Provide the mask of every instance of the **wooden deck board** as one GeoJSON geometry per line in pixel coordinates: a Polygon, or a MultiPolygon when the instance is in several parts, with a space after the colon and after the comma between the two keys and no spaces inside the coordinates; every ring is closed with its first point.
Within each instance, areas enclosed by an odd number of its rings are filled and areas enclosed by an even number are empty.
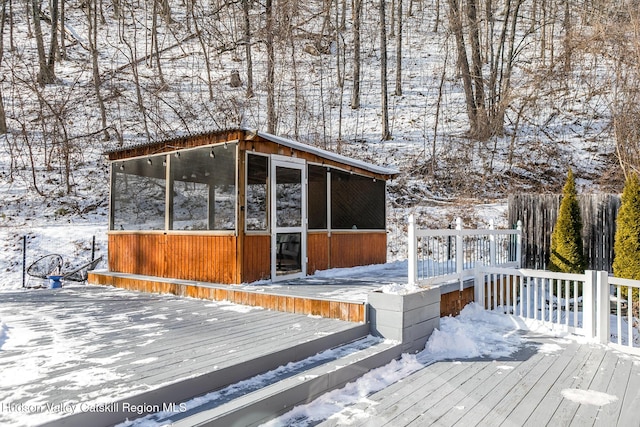
{"type": "Polygon", "coordinates": [[[437,420],[437,424],[443,426],[468,425],[473,425],[490,413],[498,400],[504,397],[504,392],[503,387],[507,389],[518,381],[520,375],[527,370],[533,369],[533,363],[528,364],[508,361],[501,361],[496,363],[489,377],[485,378],[483,382],[444,414],[437,420]],[[497,397],[496,401],[491,399],[497,397]]]}
{"type": "MultiPolygon", "coordinates": [[[[425,411],[423,406],[419,404],[415,405],[412,409],[413,414],[407,418],[414,417],[413,421],[406,425],[411,426],[438,425],[445,425],[442,419],[447,413],[455,411],[458,408],[465,408],[464,401],[470,398],[469,395],[483,385],[483,383],[496,373],[495,368],[491,362],[479,363],[470,362],[480,367],[476,372],[468,372],[472,375],[461,382],[455,380],[463,380],[462,376],[457,376],[453,382],[449,384],[453,389],[448,395],[425,411]]],[[[401,424],[402,418],[397,422],[401,424]]]]}
{"type": "MultiPolygon", "coordinates": [[[[577,375],[571,383],[569,388],[582,389],[588,389],[595,375],[599,368],[606,353],[604,349],[598,346],[588,346],[591,351],[590,355],[585,359],[579,375],[577,375]]],[[[566,399],[562,399],[558,405],[553,416],[552,420],[559,425],[569,425],[580,405],[579,403],[566,399]]]]}
{"type": "MultiPolygon", "coordinates": [[[[21,359],[28,356],[30,351],[46,349],[50,358],[61,358],[56,353],[61,350],[72,359],[57,364],[51,363],[39,370],[40,376],[21,385],[25,392],[20,394],[14,392],[15,386],[0,385],[0,396],[11,396],[11,403],[24,403],[33,395],[52,403],[116,399],[152,389],[166,383],[211,372],[308,342],[317,338],[349,330],[357,326],[351,322],[245,307],[238,313],[239,306],[170,295],[152,295],[100,286],[79,286],[53,290],[18,291],[4,294],[0,302],[0,313],[4,322],[11,327],[25,328],[33,338],[22,348],[3,350],[0,354],[0,369],[19,369],[21,359]],[[77,382],[79,376],[86,377],[97,370],[109,374],[88,383],[77,382]]],[[[0,425],[4,421],[0,413],[0,425]]]]}
{"type": "Polygon", "coordinates": [[[436,379],[428,380],[422,383],[419,389],[421,393],[415,393],[407,395],[401,400],[398,403],[393,410],[385,412],[386,423],[384,425],[394,426],[399,425],[407,425],[420,416],[421,412],[429,410],[437,405],[441,401],[446,399],[457,392],[457,387],[469,380],[478,372],[484,369],[487,365],[480,365],[470,366],[464,362],[454,365],[454,368],[446,371],[446,375],[441,375],[436,379]],[[426,393],[426,398],[420,394],[426,393]]]}
{"type": "Polygon", "coordinates": [[[486,426],[509,425],[517,425],[514,423],[509,423],[508,421],[512,411],[520,405],[527,393],[535,386],[538,381],[553,365],[557,359],[557,355],[546,356],[540,357],[538,361],[526,375],[520,379],[496,405],[493,410],[478,423],[478,425],[486,426]]]}
{"type": "Polygon", "coordinates": [[[439,362],[428,366],[429,369],[421,370],[390,386],[379,393],[385,397],[376,400],[376,405],[370,405],[369,403],[356,405],[355,412],[361,411],[365,411],[369,412],[370,418],[358,419],[353,420],[353,426],[370,426],[368,425],[380,426],[385,425],[397,415],[417,401],[427,399],[430,391],[433,391],[463,370],[462,366],[454,364],[439,362]],[[409,393],[416,390],[420,390],[420,393],[409,393]],[[412,400],[412,396],[416,397],[419,400],[412,400]]]}
{"type": "Polygon", "coordinates": [[[565,368],[553,383],[547,390],[541,390],[539,401],[537,406],[530,415],[525,424],[527,426],[537,427],[542,424],[546,425],[552,420],[562,400],[562,390],[569,388],[574,388],[578,379],[582,377],[582,372],[586,362],[591,355],[592,349],[588,346],[579,346],[575,344],[578,348],[576,353],[572,355],[571,359],[565,368]]]}
{"type": "MultiPolygon", "coordinates": [[[[609,350],[605,355],[588,388],[588,390],[592,390],[602,392],[606,392],[618,362],[618,356],[609,350]]],[[[575,426],[582,426],[593,425],[601,409],[600,407],[593,405],[580,405],[575,413],[570,425],[575,426]]]]}
{"type": "Polygon", "coordinates": [[[640,362],[636,361],[632,361],[631,372],[630,370],[629,379],[625,393],[617,424],[621,426],[629,426],[638,423],[638,408],[640,408],[640,362]]]}
{"type": "Polygon", "coordinates": [[[424,426],[514,426],[532,425],[565,426],[570,425],[625,426],[640,425],[636,411],[640,403],[640,358],[622,354],[597,344],[587,344],[528,333],[522,349],[510,357],[494,361],[489,358],[455,361],[441,361],[424,367],[398,382],[368,397],[366,401],[353,406],[339,417],[334,417],[319,424],[323,427],[348,425],[381,427],[424,426]],[[618,397],[618,401],[600,406],[594,405],[592,401],[581,403],[565,398],[562,391],[567,389],[598,391],[618,397]]]}
{"type": "MultiPolygon", "coordinates": [[[[617,400],[601,408],[596,418],[595,425],[606,426],[618,425],[618,420],[628,386],[632,369],[633,362],[628,359],[618,358],[614,371],[606,391],[606,393],[612,396],[616,396],[617,400]]],[[[638,392],[637,388],[636,390],[630,392],[638,392]]]]}

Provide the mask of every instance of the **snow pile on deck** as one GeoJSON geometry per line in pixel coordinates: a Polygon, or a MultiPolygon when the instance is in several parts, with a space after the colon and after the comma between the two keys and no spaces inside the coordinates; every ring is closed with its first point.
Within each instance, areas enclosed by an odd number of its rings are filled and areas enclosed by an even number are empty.
{"type": "MultiPolygon", "coordinates": [[[[509,356],[520,348],[523,340],[518,332],[519,325],[512,316],[486,311],[476,304],[472,303],[464,308],[458,317],[441,318],[440,329],[435,331],[427,343],[423,351],[415,355],[404,354],[401,359],[369,372],[356,381],[347,385],[343,388],[327,393],[309,404],[296,407],[286,414],[265,424],[269,427],[313,425],[315,422],[332,418],[338,421],[347,416],[352,420],[359,416],[353,412],[360,409],[348,408],[358,402],[366,402],[368,396],[437,361],[451,359],[463,359],[479,357],[498,358],[509,356]]],[[[368,416],[362,412],[361,417],[368,416]]]]}
{"type": "Polygon", "coordinates": [[[431,360],[438,360],[458,358],[489,357],[495,358],[506,357],[515,352],[522,343],[522,337],[517,333],[518,325],[512,317],[493,312],[483,310],[480,305],[473,303],[464,308],[459,317],[446,317],[441,319],[441,328],[434,331],[421,355],[431,360]]]}

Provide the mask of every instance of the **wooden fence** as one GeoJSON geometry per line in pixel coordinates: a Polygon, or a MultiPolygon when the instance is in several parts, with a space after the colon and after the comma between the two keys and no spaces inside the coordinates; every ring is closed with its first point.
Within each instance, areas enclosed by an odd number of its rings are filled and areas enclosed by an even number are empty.
{"type": "MultiPolygon", "coordinates": [[[[519,194],[509,196],[508,205],[508,216],[510,224],[515,224],[518,220],[522,221],[523,236],[522,249],[522,264],[524,268],[546,269],[549,259],[551,234],[557,218],[561,196],[552,194],[519,194]]],[[[620,195],[606,194],[578,195],[581,210],[583,225],[583,241],[589,269],[612,272],[613,253],[617,213],[620,206],[620,195]]]]}

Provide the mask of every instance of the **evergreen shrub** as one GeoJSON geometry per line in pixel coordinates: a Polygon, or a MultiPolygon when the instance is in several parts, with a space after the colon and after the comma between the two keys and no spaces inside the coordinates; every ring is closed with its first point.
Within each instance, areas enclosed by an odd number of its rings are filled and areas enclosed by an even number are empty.
{"type": "MultiPolygon", "coordinates": [[[[615,258],[613,264],[613,272],[615,277],[640,280],[640,180],[636,174],[631,174],[626,181],[622,196],[621,206],[617,217],[614,247],[615,258]]],[[[627,297],[627,288],[622,288],[623,297],[627,297]]],[[[637,289],[633,294],[637,298],[638,293],[637,289]]]]}
{"type": "Polygon", "coordinates": [[[571,169],[569,169],[566,182],[564,188],[558,216],[551,238],[551,253],[549,263],[549,269],[552,271],[568,273],[583,273],[587,265],[583,250],[582,229],[582,221],[579,203],[578,203],[574,177],[571,169]]]}

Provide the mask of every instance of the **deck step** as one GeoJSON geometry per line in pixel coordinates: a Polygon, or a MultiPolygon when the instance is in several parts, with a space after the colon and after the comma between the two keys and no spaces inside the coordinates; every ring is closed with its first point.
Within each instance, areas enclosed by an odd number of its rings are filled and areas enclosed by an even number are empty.
{"type": "MultiPolygon", "coordinates": [[[[296,361],[303,361],[325,351],[366,338],[369,331],[369,324],[355,324],[348,329],[317,337],[287,348],[254,358],[240,360],[235,364],[222,368],[213,370],[207,373],[173,382],[132,396],[126,397],[110,403],[109,408],[116,408],[107,412],[78,411],[71,415],[44,423],[39,427],[84,427],[88,425],[97,426],[111,426],[141,416],[146,412],[155,412],[149,409],[172,407],[170,402],[183,402],[225,387],[232,386],[241,381],[248,381],[253,377],[296,361]]],[[[169,370],[171,365],[166,365],[169,370]]]]}
{"type": "Polygon", "coordinates": [[[296,406],[307,403],[327,392],[342,387],[347,383],[355,380],[372,369],[382,366],[401,355],[402,344],[369,337],[333,350],[340,356],[320,364],[311,363],[309,367],[249,393],[241,392],[231,400],[213,402],[207,405],[203,405],[179,416],[171,417],[172,425],[177,427],[204,426],[230,426],[235,425],[256,426],[281,415],[296,406]]]}

